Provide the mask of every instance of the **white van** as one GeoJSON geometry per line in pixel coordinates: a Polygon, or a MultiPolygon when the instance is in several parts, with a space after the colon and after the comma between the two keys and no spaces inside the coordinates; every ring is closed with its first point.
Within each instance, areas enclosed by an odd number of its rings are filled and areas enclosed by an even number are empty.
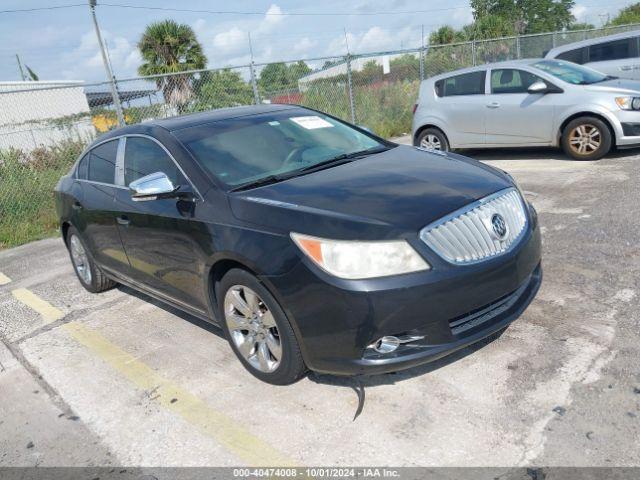
{"type": "Polygon", "coordinates": [[[551,49],[544,58],[563,60],[587,66],[609,75],[629,79],[640,80],[640,29],[608,36],[576,42],[551,49]]]}

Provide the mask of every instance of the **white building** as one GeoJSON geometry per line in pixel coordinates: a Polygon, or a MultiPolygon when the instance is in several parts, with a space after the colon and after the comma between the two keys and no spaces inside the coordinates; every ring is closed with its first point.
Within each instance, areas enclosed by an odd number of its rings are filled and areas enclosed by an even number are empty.
{"type": "MultiPolygon", "coordinates": [[[[343,75],[347,73],[347,65],[346,60],[342,62],[313,72],[301,77],[298,81],[299,90],[304,92],[308,89],[308,84],[316,80],[331,78],[339,75],[343,75]]],[[[390,70],[390,60],[403,55],[404,54],[389,54],[391,55],[368,56],[355,58],[351,60],[351,68],[352,72],[357,71],[362,71],[367,63],[373,61],[377,64],[383,67],[383,73],[387,74],[390,70]]],[[[412,55],[418,55],[412,53],[412,55]]]]}
{"type": "Polygon", "coordinates": [[[94,137],[95,130],[91,120],[90,110],[82,81],[12,81],[10,82],[0,82],[0,150],[12,148],[30,151],[37,147],[52,145],[64,139],[78,139],[87,140],[94,137]]]}

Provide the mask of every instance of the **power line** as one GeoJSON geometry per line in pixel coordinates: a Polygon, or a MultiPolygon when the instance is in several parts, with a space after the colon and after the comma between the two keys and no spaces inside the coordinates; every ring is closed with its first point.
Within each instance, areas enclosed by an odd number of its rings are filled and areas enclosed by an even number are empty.
{"type": "Polygon", "coordinates": [[[222,10],[192,9],[147,6],[127,4],[103,3],[99,3],[99,6],[151,10],[193,13],[203,13],[225,15],[271,16],[364,16],[387,15],[395,15],[425,13],[429,13],[462,9],[469,9],[468,5],[435,9],[424,10],[402,11],[397,10],[393,11],[350,12],[270,12],[222,10]]]}
{"type": "Polygon", "coordinates": [[[46,10],[50,10],[61,9],[76,7],[83,7],[87,5],[83,3],[84,4],[71,4],[54,6],[42,7],[38,7],[22,9],[0,10],[0,13],[11,13],[30,12],[46,10]]]}

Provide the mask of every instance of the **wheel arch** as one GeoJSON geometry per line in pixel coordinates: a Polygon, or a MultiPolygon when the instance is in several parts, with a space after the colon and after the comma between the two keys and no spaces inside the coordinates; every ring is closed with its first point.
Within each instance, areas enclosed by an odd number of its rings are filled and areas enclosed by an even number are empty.
{"type": "Polygon", "coordinates": [[[581,117],[593,117],[598,119],[602,121],[608,128],[612,138],[612,146],[616,146],[617,142],[617,138],[615,129],[612,124],[609,118],[603,114],[598,112],[588,111],[582,111],[571,114],[563,120],[558,129],[557,134],[557,144],[560,145],[562,137],[564,130],[568,124],[572,121],[581,117]]]}
{"type": "Polygon", "coordinates": [[[446,133],[443,128],[438,125],[434,123],[426,123],[420,126],[415,132],[412,141],[413,145],[417,147],[417,140],[421,133],[427,129],[431,128],[439,130],[451,146],[451,142],[449,137],[446,133]]]}

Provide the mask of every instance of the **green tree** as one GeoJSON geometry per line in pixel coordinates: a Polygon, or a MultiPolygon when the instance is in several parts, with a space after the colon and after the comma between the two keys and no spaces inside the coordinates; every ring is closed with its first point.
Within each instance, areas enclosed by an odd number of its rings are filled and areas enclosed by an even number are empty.
{"type": "Polygon", "coordinates": [[[202,111],[212,109],[252,104],[254,100],[253,90],[250,84],[243,79],[239,72],[228,69],[203,72],[200,79],[195,83],[197,92],[197,97],[192,109],[195,111],[202,111]]]}
{"type": "Polygon", "coordinates": [[[464,34],[461,32],[457,31],[448,25],[444,25],[437,30],[431,33],[429,37],[429,45],[437,45],[448,44],[463,41],[465,41],[464,34]]]}
{"type": "MultiPolygon", "coordinates": [[[[155,75],[181,72],[205,68],[207,60],[200,44],[192,28],[185,24],[179,24],[171,19],[152,23],[147,26],[138,44],[144,63],[137,69],[140,75],[155,75]]],[[[191,75],[176,75],[178,76],[162,77],[156,80],[157,87],[162,90],[166,102],[181,110],[191,97],[193,92],[191,75]]]]}
{"type": "Polygon", "coordinates": [[[297,89],[298,85],[298,79],[311,72],[310,67],[303,61],[299,61],[288,65],[282,62],[272,63],[265,66],[260,73],[258,84],[262,91],[268,93],[282,92],[283,91],[297,89]]]}
{"type": "Polygon", "coordinates": [[[640,23],[640,3],[635,3],[620,10],[617,16],[612,19],[609,23],[611,25],[624,25],[629,24],[640,23]]]}
{"type": "Polygon", "coordinates": [[[575,19],[571,11],[574,4],[574,0],[471,0],[471,5],[476,23],[484,18],[491,16],[501,17],[506,23],[510,24],[515,32],[526,34],[561,30],[570,26],[575,19]]]}

